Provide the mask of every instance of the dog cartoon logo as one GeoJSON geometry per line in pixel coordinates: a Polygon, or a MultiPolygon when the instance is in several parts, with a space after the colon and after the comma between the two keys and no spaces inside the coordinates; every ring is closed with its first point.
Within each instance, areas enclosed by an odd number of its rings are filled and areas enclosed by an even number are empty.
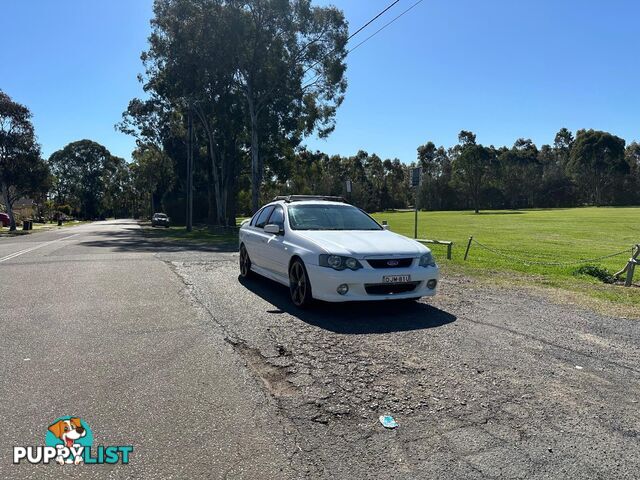
{"type": "Polygon", "coordinates": [[[87,423],[77,416],[65,416],[57,419],[48,426],[45,438],[45,445],[13,445],[13,464],[17,465],[23,462],[31,464],[49,464],[55,462],[61,465],[69,464],[74,465],[99,465],[120,463],[125,465],[129,463],[131,455],[134,449],[132,445],[94,445],[94,439],[93,434],[87,423]]]}
{"type": "Polygon", "coordinates": [[[73,464],[78,465],[84,461],[83,454],[85,447],[91,447],[93,441],[93,437],[90,429],[87,424],[78,417],[61,417],[48,427],[45,441],[47,446],[56,447],[58,453],[55,459],[58,464],[73,464]]]}

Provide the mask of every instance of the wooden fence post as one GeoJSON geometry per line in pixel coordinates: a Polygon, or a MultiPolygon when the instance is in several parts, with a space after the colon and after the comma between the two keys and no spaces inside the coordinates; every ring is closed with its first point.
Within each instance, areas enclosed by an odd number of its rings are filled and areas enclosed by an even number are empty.
{"type": "Polygon", "coordinates": [[[635,259],[631,259],[628,264],[627,268],[625,284],[625,287],[630,287],[632,284],[635,266],[635,259]]]}
{"type": "Polygon", "coordinates": [[[636,264],[640,263],[637,259],[640,254],[640,244],[636,244],[632,250],[632,255],[629,259],[626,265],[623,269],[613,275],[617,281],[622,274],[626,273],[625,283],[625,287],[629,287],[632,285],[634,270],[636,264]]]}
{"type": "Polygon", "coordinates": [[[629,287],[632,285],[635,266],[638,262],[637,258],[640,253],[640,244],[635,245],[635,250],[632,254],[632,257],[630,258],[626,268],[626,272],[625,287],[629,287]]]}
{"type": "Polygon", "coordinates": [[[464,257],[464,261],[466,261],[468,256],[471,245],[473,238],[473,236],[470,236],[468,242],[465,253],[464,257]]]}

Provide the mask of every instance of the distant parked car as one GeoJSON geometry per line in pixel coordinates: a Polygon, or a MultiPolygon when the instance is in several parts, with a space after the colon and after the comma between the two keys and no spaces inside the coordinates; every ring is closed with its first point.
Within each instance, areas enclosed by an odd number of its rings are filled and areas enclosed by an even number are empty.
{"type": "Polygon", "coordinates": [[[0,223],[1,223],[3,227],[8,227],[10,224],[10,218],[8,214],[4,213],[0,213],[0,223]]]}
{"type": "Polygon", "coordinates": [[[162,213],[155,213],[152,218],[152,227],[161,226],[163,226],[168,228],[170,225],[170,220],[168,216],[166,214],[162,213]]]}

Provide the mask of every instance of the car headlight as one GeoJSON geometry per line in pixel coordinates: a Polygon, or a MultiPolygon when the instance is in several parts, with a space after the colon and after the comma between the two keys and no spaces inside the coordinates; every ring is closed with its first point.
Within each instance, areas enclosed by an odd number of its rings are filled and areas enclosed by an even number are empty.
{"type": "Polygon", "coordinates": [[[430,252],[423,254],[420,258],[419,265],[423,267],[435,267],[436,263],[434,258],[431,252],[430,252]]]}
{"type": "Polygon", "coordinates": [[[319,264],[320,266],[332,268],[336,270],[343,270],[346,268],[353,270],[363,268],[361,263],[355,258],[336,255],[324,254],[319,256],[319,264]]]}

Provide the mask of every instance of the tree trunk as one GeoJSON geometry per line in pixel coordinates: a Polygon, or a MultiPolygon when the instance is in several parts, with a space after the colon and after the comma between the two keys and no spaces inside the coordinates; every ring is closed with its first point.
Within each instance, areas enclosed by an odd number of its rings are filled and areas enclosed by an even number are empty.
{"type": "Polygon", "coordinates": [[[224,207],[222,199],[220,184],[220,180],[217,169],[217,156],[216,156],[213,136],[207,128],[207,133],[210,139],[209,140],[211,146],[210,151],[210,155],[211,167],[213,175],[214,185],[214,191],[216,208],[217,224],[223,224],[224,220],[224,207]]]}
{"type": "Polygon", "coordinates": [[[187,202],[186,209],[186,232],[192,232],[193,223],[193,117],[192,108],[190,104],[188,113],[187,146],[187,183],[186,198],[187,202]]]}
{"type": "Polygon", "coordinates": [[[216,210],[216,220],[218,224],[224,224],[225,213],[223,209],[224,205],[222,201],[220,179],[217,168],[219,162],[216,153],[215,137],[204,114],[200,108],[201,107],[196,106],[196,111],[200,119],[207,136],[209,144],[208,150],[210,159],[210,168],[212,173],[216,210]]]}
{"type": "Polygon", "coordinates": [[[262,179],[262,166],[260,161],[259,150],[258,125],[258,113],[255,107],[250,81],[247,85],[247,98],[251,123],[251,155],[252,187],[252,213],[254,213],[260,208],[260,190],[262,179]]]}
{"type": "Polygon", "coordinates": [[[6,206],[8,215],[10,220],[10,228],[9,226],[10,231],[16,231],[16,225],[12,202],[9,193],[9,187],[4,183],[2,190],[3,194],[3,198],[6,206]]]}
{"type": "MultiPolygon", "coordinates": [[[[209,181],[207,183],[207,221],[208,225],[216,225],[217,221],[216,199],[215,197],[213,175],[213,166],[211,161],[208,161],[207,173],[209,181]]],[[[209,149],[212,147],[207,143],[207,156],[210,160],[211,156],[209,149]]]]}

